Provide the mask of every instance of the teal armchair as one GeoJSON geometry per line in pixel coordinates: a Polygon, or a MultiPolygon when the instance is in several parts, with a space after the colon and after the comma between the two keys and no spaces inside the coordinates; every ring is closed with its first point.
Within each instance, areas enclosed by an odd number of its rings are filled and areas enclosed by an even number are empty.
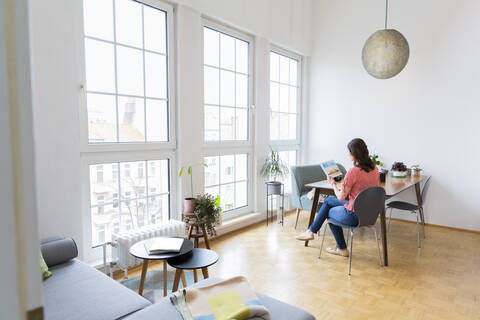
{"type": "MultiPolygon", "coordinates": [[[[290,202],[292,207],[296,209],[296,219],[295,228],[297,227],[299,215],[301,210],[311,211],[312,207],[313,201],[308,198],[307,193],[311,190],[305,186],[306,184],[323,180],[326,180],[327,178],[323,170],[320,165],[300,165],[298,166],[292,166],[290,171],[291,173],[292,190],[290,196],[290,202]]],[[[338,163],[337,165],[344,175],[346,172],[344,166],[338,163]]]]}

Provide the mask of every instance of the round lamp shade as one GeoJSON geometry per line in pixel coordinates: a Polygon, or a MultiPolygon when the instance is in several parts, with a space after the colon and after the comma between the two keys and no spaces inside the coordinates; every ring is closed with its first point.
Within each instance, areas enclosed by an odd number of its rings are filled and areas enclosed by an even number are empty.
{"type": "Polygon", "coordinates": [[[401,33],[393,29],[385,29],[383,30],[379,30],[370,36],[363,47],[362,56],[363,65],[367,72],[374,77],[380,79],[389,79],[401,72],[408,62],[409,56],[409,46],[407,41],[401,33]]]}

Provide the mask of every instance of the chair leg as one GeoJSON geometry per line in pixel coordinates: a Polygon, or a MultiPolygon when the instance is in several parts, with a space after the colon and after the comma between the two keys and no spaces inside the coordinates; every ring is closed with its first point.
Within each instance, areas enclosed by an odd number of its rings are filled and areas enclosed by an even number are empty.
{"type": "Polygon", "coordinates": [[[388,220],[387,232],[388,234],[390,227],[390,223],[392,218],[392,214],[393,208],[390,208],[389,221],[388,220]]]}
{"type": "Polygon", "coordinates": [[[377,233],[375,225],[373,227],[375,239],[377,244],[378,253],[379,257],[379,263],[381,267],[382,265],[382,261],[380,248],[379,244],[379,240],[377,236],[377,233]]]}
{"type": "Polygon", "coordinates": [[[321,245],[319,256],[319,260],[321,257],[321,255],[323,248],[324,241],[327,228],[327,226],[328,222],[325,222],[325,224],[323,234],[321,245]]]}
{"type": "Polygon", "coordinates": [[[299,217],[300,211],[300,210],[298,207],[296,210],[296,220],[294,229],[298,228],[297,227],[299,217]]]}
{"type": "Polygon", "coordinates": [[[350,246],[349,263],[349,269],[348,274],[350,277],[351,273],[351,267],[353,252],[353,238],[354,234],[353,233],[353,229],[351,229],[350,232],[350,246]]]}
{"type": "Polygon", "coordinates": [[[418,212],[416,216],[417,222],[417,236],[418,244],[418,248],[421,248],[420,231],[420,225],[419,216],[418,212]]]}

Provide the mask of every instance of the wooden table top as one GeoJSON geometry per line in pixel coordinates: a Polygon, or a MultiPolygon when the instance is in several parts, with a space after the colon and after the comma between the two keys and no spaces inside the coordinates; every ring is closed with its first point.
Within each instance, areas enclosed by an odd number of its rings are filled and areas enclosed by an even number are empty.
{"type": "MultiPolygon", "coordinates": [[[[422,181],[427,179],[429,177],[424,175],[418,176],[409,176],[405,178],[394,178],[387,174],[386,181],[387,182],[379,184],[385,189],[387,197],[392,197],[422,181]]],[[[321,181],[315,182],[306,185],[305,187],[322,189],[330,193],[333,192],[333,186],[326,180],[321,181]]]]}

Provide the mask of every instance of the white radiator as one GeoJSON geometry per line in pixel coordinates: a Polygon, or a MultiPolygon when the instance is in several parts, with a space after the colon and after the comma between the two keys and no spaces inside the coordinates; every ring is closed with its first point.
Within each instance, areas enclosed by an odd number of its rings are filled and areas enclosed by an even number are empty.
{"type": "Polygon", "coordinates": [[[185,224],[180,221],[172,219],[165,223],[160,225],[151,225],[121,233],[112,235],[112,242],[116,244],[116,247],[112,247],[112,260],[116,262],[118,267],[124,270],[125,278],[128,276],[128,268],[141,264],[143,260],[135,258],[129,252],[131,246],[140,241],[146,239],[163,236],[174,236],[185,237],[185,224]]]}

